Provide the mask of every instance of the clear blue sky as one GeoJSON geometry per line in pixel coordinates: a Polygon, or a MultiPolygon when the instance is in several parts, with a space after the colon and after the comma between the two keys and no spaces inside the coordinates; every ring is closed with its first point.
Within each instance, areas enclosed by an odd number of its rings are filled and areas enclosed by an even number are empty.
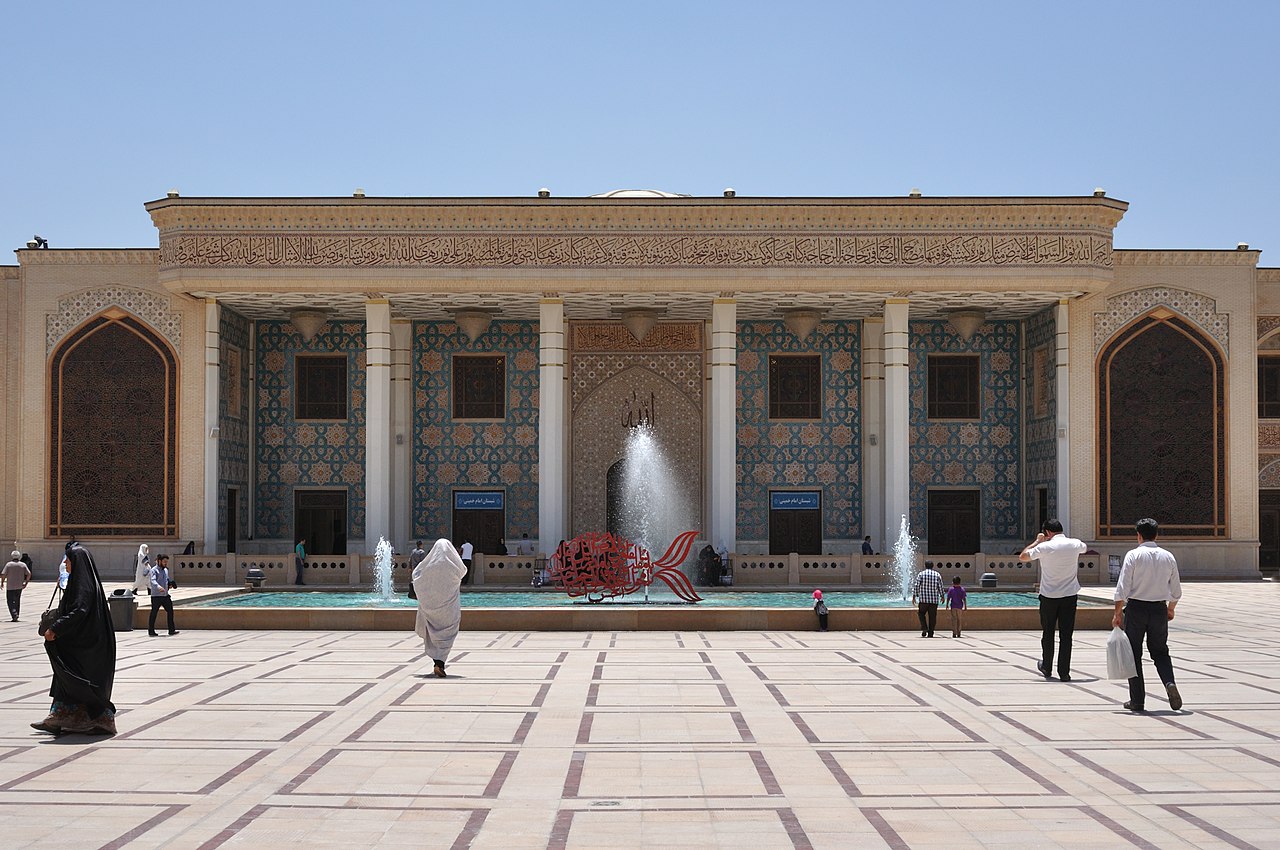
{"type": "Polygon", "coordinates": [[[187,196],[371,194],[402,196],[532,195],[543,185],[562,196],[643,187],[709,196],[733,186],[741,195],[901,195],[918,186],[926,195],[1079,195],[1100,186],[1132,206],[1117,232],[1117,247],[1233,248],[1239,240],[1265,250],[1263,264],[1280,265],[1280,3],[1262,2],[787,2],[364,2],[70,3],[51,0],[6,13],[7,35],[0,55],[5,83],[0,264],[37,231],[57,247],[154,247],[157,236],[141,205],[175,187],[187,196]]]}

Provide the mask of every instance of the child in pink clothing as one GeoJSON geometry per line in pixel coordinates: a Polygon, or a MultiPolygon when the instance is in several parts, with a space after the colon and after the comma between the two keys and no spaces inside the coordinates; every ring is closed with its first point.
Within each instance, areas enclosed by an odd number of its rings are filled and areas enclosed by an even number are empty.
{"type": "Polygon", "coordinates": [[[967,592],[962,585],[960,576],[954,576],[951,588],[947,589],[946,594],[947,604],[950,614],[953,632],[952,637],[961,637],[963,612],[967,606],[967,592]]]}

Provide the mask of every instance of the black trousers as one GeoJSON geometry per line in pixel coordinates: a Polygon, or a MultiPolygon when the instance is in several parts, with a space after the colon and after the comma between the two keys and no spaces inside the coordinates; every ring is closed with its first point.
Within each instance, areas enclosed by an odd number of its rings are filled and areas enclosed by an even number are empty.
{"type": "Polygon", "coordinates": [[[819,627],[820,631],[828,631],[828,621],[829,613],[819,613],[817,615],[819,623],[819,627]]]}
{"type": "Polygon", "coordinates": [[[168,594],[161,596],[154,595],[150,597],[151,605],[148,628],[149,633],[154,633],[156,624],[157,616],[162,606],[167,613],[169,627],[168,629],[171,634],[176,630],[174,623],[174,609],[171,597],[168,594]]]}
{"type": "Polygon", "coordinates": [[[1042,629],[1042,658],[1045,672],[1053,670],[1054,650],[1054,633],[1056,628],[1060,638],[1060,649],[1058,659],[1058,671],[1061,677],[1069,678],[1074,627],[1076,616],[1078,597],[1074,595],[1067,597],[1053,598],[1040,595],[1039,600],[1039,612],[1042,629]]]}
{"type": "Polygon", "coordinates": [[[922,633],[926,633],[929,636],[933,636],[935,630],[937,617],[938,603],[928,603],[920,602],[918,605],[918,616],[922,633]]]}
{"type": "Polygon", "coordinates": [[[1129,679],[1130,703],[1135,708],[1143,708],[1145,704],[1145,687],[1142,665],[1142,643],[1145,636],[1148,651],[1162,683],[1167,685],[1175,682],[1174,674],[1167,644],[1168,632],[1168,610],[1166,602],[1151,602],[1131,599],[1127,601],[1124,610],[1124,629],[1132,645],[1137,675],[1129,679]]]}
{"type": "Polygon", "coordinates": [[[295,556],[295,585],[304,585],[303,577],[304,573],[305,559],[295,556]]]}
{"type": "Polygon", "coordinates": [[[16,621],[18,619],[20,610],[20,600],[23,589],[20,588],[16,589],[6,589],[6,598],[8,609],[12,619],[16,621]]]}

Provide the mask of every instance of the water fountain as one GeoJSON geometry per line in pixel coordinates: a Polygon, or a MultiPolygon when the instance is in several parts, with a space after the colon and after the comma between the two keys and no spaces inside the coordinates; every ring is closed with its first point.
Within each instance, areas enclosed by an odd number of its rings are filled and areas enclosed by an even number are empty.
{"type": "MultiPolygon", "coordinates": [[[[628,428],[621,478],[623,496],[617,531],[621,535],[657,555],[665,550],[678,535],[689,527],[689,512],[685,495],[681,490],[676,470],[657,439],[653,424],[647,420],[628,428]]],[[[645,602],[649,597],[649,586],[644,584],[645,602]]]]}
{"type": "Polygon", "coordinates": [[[391,545],[384,537],[380,537],[374,555],[375,559],[374,563],[375,581],[373,593],[382,600],[390,602],[396,599],[393,581],[393,550],[391,545]]]}
{"type": "Polygon", "coordinates": [[[899,535],[893,546],[893,558],[890,565],[890,572],[903,599],[909,599],[915,575],[917,548],[916,541],[911,537],[907,515],[902,515],[901,519],[899,535]]]}

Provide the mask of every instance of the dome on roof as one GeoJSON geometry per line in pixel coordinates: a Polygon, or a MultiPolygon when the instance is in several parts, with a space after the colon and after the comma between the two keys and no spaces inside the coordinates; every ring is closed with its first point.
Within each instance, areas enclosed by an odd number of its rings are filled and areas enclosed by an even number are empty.
{"type": "Polygon", "coordinates": [[[594,198],[672,198],[693,197],[690,195],[673,193],[652,189],[619,189],[590,196],[594,198]]]}

